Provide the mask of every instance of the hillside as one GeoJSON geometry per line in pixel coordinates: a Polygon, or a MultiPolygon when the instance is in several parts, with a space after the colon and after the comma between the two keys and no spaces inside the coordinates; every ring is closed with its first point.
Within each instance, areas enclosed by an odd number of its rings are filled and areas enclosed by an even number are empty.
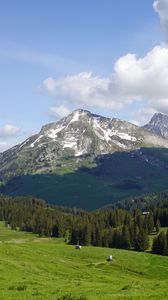
{"type": "Polygon", "coordinates": [[[20,299],[24,300],[33,299],[41,300],[45,299],[56,300],[62,299],[71,300],[90,300],[95,299],[106,300],[133,299],[131,300],[150,299],[156,299],[165,300],[167,296],[168,258],[146,253],[139,253],[131,251],[93,247],[83,247],[81,251],[76,250],[73,246],[66,245],[61,239],[38,238],[34,235],[32,240],[26,240],[22,233],[3,228],[1,223],[0,232],[0,255],[1,275],[0,279],[1,299],[6,300],[20,299]],[[106,263],[106,257],[111,254],[115,257],[113,263],[106,263]],[[10,231],[10,239],[4,240],[5,233],[9,238],[10,231]],[[68,299],[68,295],[72,295],[72,297],[68,299]]]}
{"type": "Polygon", "coordinates": [[[59,205],[80,207],[88,210],[92,210],[115,202],[131,196],[135,196],[153,192],[161,191],[167,189],[168,175],[167,163],[168,149],[142,149],[136,152],[120,152],[109,155],[101,156],[98,157],[93,160],[85,159],[85,163],[80,161],[78,163],[78,168],[75,167],[75,162],[72,160],[67,162],[66,166],[60,168],[56,171],[45,174],[38,174],[21,176],[15,177],[8,181],[6,185],[0,189],[4,193],[11,195],[32,195],[46,200],[51,203],[59,205]]]}
{"type": "Polygon", "coordinates": [[[66,117],[55,123],[44,125],[39,133],[30,137],[22,143],[2,153],[0,157],[0,192],[12,195],[32,195],[42,198],[51,203],[62,205],[73,206],[79,207],[90,210],[98,208],[105,205],[111,204],[124,198],[150,192],[155,192],[167,189],[168,173],[168,140],[161,136],[150,132],[131,123],[114,118],[112,119],[96,115],[84,110],[76,110],[66,117]]]}

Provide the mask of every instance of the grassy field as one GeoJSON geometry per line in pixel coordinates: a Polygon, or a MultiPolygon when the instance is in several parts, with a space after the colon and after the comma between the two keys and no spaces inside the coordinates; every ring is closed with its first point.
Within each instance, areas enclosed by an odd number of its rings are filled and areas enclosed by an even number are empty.
{"type": "Polygon", "coordinates": [[[130,299],[134,300],[139,299],[167,299],[168,269],[168,258],[154,255],[147,253],[139,253],[131,251],[93,247],[84,247],[80,250],[76,250],[73,246],[67,245],[60,239],[38,238],[37,236],[7,229],[1,223],[0,230],[0,300],[22,300],[27,299],[44,300],[55,300],[62,299],[68,300],[100,299],[104,300],[113,299],[130,299]],[[106,257],[112,253],[114,260],[111,264],[106,262],[106,257]]]}

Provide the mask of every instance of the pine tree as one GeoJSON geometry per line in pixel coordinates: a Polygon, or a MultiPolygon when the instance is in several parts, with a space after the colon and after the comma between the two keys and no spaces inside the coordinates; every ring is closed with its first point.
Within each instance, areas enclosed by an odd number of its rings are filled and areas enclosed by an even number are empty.
{"type": "Polygon", "coordinates": [[[96,227],[95,234],[95,244],[93,245],[98,246],[100,246],[101,247],[103,242],[102,237],[102,229],[98,227],[96,227]]]}
{"type": "Polygon", "coordinates": [[[166,255],[167,251],[167,247],[166,234],[162,231],[161,231],[158,236],[154,239],[152,247],[152,253],[156,254],[165,255],[166,255]]]}
{"type": "Polygon", "coordinates": [[[166,243],[165,248],[165,255],[168,256],[168,231],[167,229],[165,237],[166,241],[166,242],[165,245],[166,243]]]}
{"type": "Polygon", "coordinates": [[[147,223],[148,233],[151,233],[153,231],[154,227],[154,222],[153,215],[150,213],[147,218],[147,223]]]}
{"type": "Polygon", "coordinates": [[[130,249],[131,244],[130,237],[130,233],[128,227],[125,225],[124,225],[122,230],[121,241],[121,247],[124,249],[130,249]]]}
{"type": "Polygon", "coordinates": [[[157,219],[155,227],[157,233],[159,233],[160,229],[160,223],[159,219],[157,219]]]}
{"type": "Polygon", "coordinates": [[[152,253],[155,254],[160,254],[160,247],[158,237],[155,237],[153,240],[152,249],[152,253]]]}
{"type": "Polygon", "coordinates": [[[85,245],[91,245],[91,227],[89,223],[85,225],[82,233],[82,244],[85,245]]]}
{"type": "Polygon", "coordinates": [[[140,228],[142,229],[140,229],[135,242],[135,250],[138,251],[145,251],[149,246],[149,239],[147,234],[144,229],[140,228]]]}

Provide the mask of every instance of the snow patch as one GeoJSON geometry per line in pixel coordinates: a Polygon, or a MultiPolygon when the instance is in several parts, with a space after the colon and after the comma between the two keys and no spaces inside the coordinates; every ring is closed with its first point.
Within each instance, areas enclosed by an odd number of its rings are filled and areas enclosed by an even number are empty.
{"type": "Polygon", "coordinates": [[[33,148],[36,143],[40,141],[39,140],[44,136],[42,135],[41,135],[29,146],[33,148]]]}
{"type": "Polygon", "coordinates": [[[76,148],[76,141],[72,142],[69,141],[68,143],[68,141],[64,143],[63,148],[63,149],[66,148],[70,148],[74,149],[75,146],[76,148]]]}
{"type": "Polygon", "coordinates": [[[83,155],[87,153],[86,150],[82,150],[75,153],[76,158],[78,156],[79,156],[83,155]]]}
{"type": "Polygon", "coordinates": [[[103,130],[104,134],[104,138],[107,142],[111,141],[111,129],[107,129],[109,130],[103,130]]]}
{"type": "Polygon", "coordinates": [[[104,139],[108,142],[111,138],[109,137],[109,133],[112,131],[108,129],[109,130],[104,130],[100,125],[98,121],[99,121],[99,118],[94,118],[93,121],[93,125],[97,130],[97,127],[99,131],[97,132],[96,133],[96,134],[99,138],[104,139]],[[102,132],[102,135],[99,133],[102,132]]]}
{"type": "Polygon", "coordinates": [[[20,145],[19,149],[20,149],[29,142],[29,137],[27,140],[20,145]]]}
{"type": "Polygon", "coordinates": [[[61,131],[66,127],[62,125],[62,126],[57,127],[59,128],[54,129],[50,129],[47,133],[48,137],[49,137],[53,139],[57,137],[57,133],[61,131]]]}
{"type": "Polygon", "coordinates": [[[94,128],[99,130],[99,131],[95,133],[97,134],[99,138],[104,139],[105,139],[107,143],[112,140],[112,136],[116,135],[117,136],[122,139],[128,140],[131,141],[136,141],[137,139],[135,137],[131,136],[127,133],[122,132],[118,132],[118,130],[113,131],[113,130],[108,128],[108,124],[106,125],[107,129],[104,129],[101,127],[99,118],[94,118],[93,120],[93,124],[94,128]]]}
{"type": "Polygon", "coordinates": [[[120,133],[122,132],[115,134],[120,137],[122,139],[133,141],[136,141],[137,139],[135,137],[131,136],[130,135],[126,133],[120,133]]]}
{"type": "Polygon", "coordinates": [[[70,124],[79,120],[80,114],[79,110],[78,112],[77,110],[74,114],[72,119],[69,124],[70,124]]]}

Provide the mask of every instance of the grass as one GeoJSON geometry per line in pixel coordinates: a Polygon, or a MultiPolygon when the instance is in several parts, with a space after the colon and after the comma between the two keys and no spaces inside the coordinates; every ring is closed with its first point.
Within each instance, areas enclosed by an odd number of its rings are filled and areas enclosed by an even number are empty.
{"type": "Polygon", "coordinates": [[[28,241],[33,240],[31,239],[37,238],[37,235],[20,231],[17,231],[11,230],[5,227],[3,222],[0,222],[0,243],[4,242],[8,242],[13,243],[11,242],[19,243],[21,241],[22,243],[28,241]]]}
{"type": "Polygon", "coordinates": [[[39,300],[98,300],[115,300],[130,299],[128,300],[152,299],[167,300],[168,268],[168,258],[154,255],[147,253],[139,253],[131,251],[93,247],[84,247],[80,250],[76,250],[73,246],[65,244],[62,239],[39,238],[32,234],[30,239],[24,239],[27,234],[16,231],[12,231],[1,224],[0,229],[0,300],[28,300],[32,299],[39,300]],[[106,263],[106,257],[112,253],[114,260],[112,263],[106,263]],[[16,236],[18,241],[20,236],[20,243],[16,242],[16,236]]]}
{"type": "Polygon", "coordinates": [[[149,236],[149,249],[147,250],[151,251],[152,250],[152,246],[154,238],[158,235],[160,235],[158,234],[162,231],[167,232],[168,228],[168,227],[160,227],[160,229],[158,233],[155,231],[152,232],[149,236]]]}

